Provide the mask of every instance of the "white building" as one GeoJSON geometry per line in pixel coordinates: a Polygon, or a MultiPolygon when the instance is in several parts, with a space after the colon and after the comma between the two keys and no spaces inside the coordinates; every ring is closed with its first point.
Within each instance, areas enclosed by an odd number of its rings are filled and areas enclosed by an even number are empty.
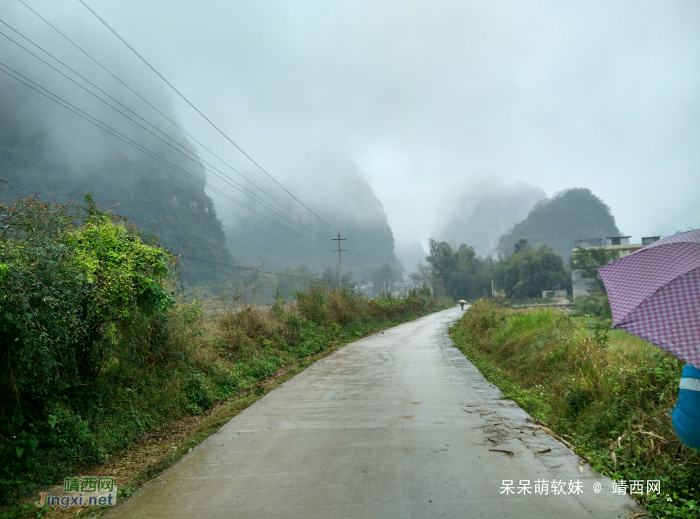
{"type": "MultiPolygon", "coordinates": [[[[597,249],[614,252],[613,256],[613,260],[626,256],[660,239],[660,236],[646,237],[641,238],[642,243],[634,244],[630,244],[630,236],[624,236],[620,237],[608,237],[604,239],[597,239],[577,240],[573,251],[574,257],[580,249],[597,249]]],[[[573,297],[574,301],[577,297],[590,296],[592,293],[603,290],[595,276],[584,269],[574,269],[572,273],[573,297]]]]}

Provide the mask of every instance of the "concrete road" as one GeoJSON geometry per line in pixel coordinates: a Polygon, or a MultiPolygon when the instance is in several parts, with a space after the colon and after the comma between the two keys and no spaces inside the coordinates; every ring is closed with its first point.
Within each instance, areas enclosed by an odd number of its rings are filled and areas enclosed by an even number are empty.
{"type": "Polygon", "coordinates": [[[345,346],[281,386],[242,413],[111,515],[121,518],[286,518],[403,518],[453,517],[458,518],[625,518],[638,511],[629,496],[612,494],[611,481],[594,473],[558,441],[526,420],[529,416],[484,379],[469,361],[453,346],[446,329],[462,314],[458,308],[434,314],[345,346]],[[548,494],[535,493],[536,480],[548,481],[548,494]],[[564,483],[564,493],[553,494],[551,480],[564,483]],[[504,480],[512,480],[515,493],[503,492],[504,480]],[[593,491],[597,482],[601,487],[600,494],[593,491]],[[582,493],[575,493],[579,481],[582,493]]]}

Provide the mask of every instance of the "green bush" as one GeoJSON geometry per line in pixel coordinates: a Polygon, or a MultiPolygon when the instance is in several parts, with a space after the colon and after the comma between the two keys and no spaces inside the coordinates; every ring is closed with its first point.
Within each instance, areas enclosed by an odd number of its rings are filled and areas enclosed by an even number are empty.
{"type": "Polygon", "coordinates": [[[0,499],[13,484],[11,474],[38,468],[37,452],[39,446],[66,449],[66,434],[72,437],[70,450],[75,457],[96,459],[99,453],[84,417],[94,410],[97,397],[96,379],[114,358],[126,353],[118,331],[136,321],[153,318],[168,310],[174,300],[167,288],[173,262],[172,256],[121,218],[98,208],[87,195],[84,204],[53,206],[32,197],[0,203],[0,344],[0,462],[0,499]]]}
{"type": "Polygon", "coordinates": [[[273,375],[280,366],[282,364],[281,359],[272,357],[273,358],[255,358],[250,361],[246,367],[245,370],[247,377],[255,381],[261,381],[266,379],[273,375]]]}
{"type": "Polygon", "coordinates": [[[190,403],[187,407],[188,413],[195,415],[201,414],[204,411],[211,409],[214,405],[214,399],[211,391],[210,391],[206,381],[202,375],[198,373],[194,373],[184,387],[183,390],[190,403]]]}
{"type": "Polygon", "coordinates": [[[321,325],[326,323],[328,319],[327,295],[322,285],[311,285],[306,291],[302,292],[298,291],[295,293],[296,297],[296,304],[299,314],[306,319],[316,324],[321,325]]]}

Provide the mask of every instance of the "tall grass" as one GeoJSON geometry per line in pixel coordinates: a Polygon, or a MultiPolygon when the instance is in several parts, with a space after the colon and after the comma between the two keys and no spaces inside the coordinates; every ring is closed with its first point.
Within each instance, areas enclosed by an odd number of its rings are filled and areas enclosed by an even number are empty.
{"type": "Polygon", "coordinates": [[[529,413],[546,422],[557,432],[571,437],[580,454],[588,459],[596,469],[616,479],[633,480],[661,479],[663,497],[649,496],[642,500],[652,517],[696,517],[700,495],[700,457],[697,451],[682,445],[675,435],[669,413],[676,403],[683,362],[655,347],[622,331],[612,330],[589,317],[574,317],[555,309],[509,310],[483,300],[473,305],[465,315],[450,331],[455,343],[481,370],[489,380],[501,387],[507,398],[513,398],[529,413]],[[619,444],[612,444],[619,438],[623,438],[619,444]]]}
{"type": "Polygon", "coordinates": [[[166,311],[149,315],[143,314],[119,325],[115,331],[118,346],[104,363],[92,386],[84,388],[81,402],[66,401],[50,411],[47,422],[19,420],[5,426],[7,434],[0,438],[0,504],[10,504],[39,485],[57,484],[67,475],[79,473],[116,455],[144,435],[159,429],[184,416],[201,414],[223,399],[263,393],[265,383],[279,368],[375,330],[445,308],[446,302],[415,296],[396,299],[364,299],[347,290],[329,290],[321,286],[312,286],[288,301],[278,298],[272,307],[235,306],[220,303],[213,309],[199,301],[178,301],[166,311]],[[19,437],[31,438],[32,444],[19,457],[15,448],[19,437]]]}

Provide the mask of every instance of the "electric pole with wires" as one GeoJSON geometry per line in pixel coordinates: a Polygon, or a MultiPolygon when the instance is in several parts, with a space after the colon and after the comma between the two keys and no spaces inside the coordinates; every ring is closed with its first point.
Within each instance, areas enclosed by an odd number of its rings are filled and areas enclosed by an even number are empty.
{"type": "Polygon", "coordinates": [[[348,250],[346,249],[341,249],[341,246],[340,241],[346,240],[348,238],[341,238],[341,234],[338,234],[336,238],[331,239],[338,242],[338,246],[337,253],[338,251],[339,271],[339,288],[342,288],[342,267],[341,252],[346,251],[348,250]]]}

